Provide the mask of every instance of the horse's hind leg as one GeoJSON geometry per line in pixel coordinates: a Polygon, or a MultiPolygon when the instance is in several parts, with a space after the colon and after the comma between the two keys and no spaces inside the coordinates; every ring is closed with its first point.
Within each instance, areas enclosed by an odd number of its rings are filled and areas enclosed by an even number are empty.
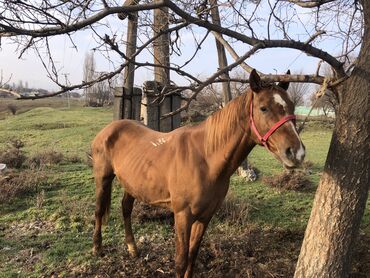
{"type": "Polygon", "coordinates": [[[122,213],[124,221],[125,233],[125,239],[128,249],[129,252],[132,257],[137,257],[138,253],[137,248],[132,230],[131,217],[133,206],[135,200],[133,196],[125,192],[121,202],[122,206],[122,213]]]}
{"type": "Polygon", "coordinates": [[[95,224],[93,238],[93,251],[94,255],[102,255],[102,240],[101,229],[103,222],[107,222],[110,207],[112,182],[114,178],[114,173],[106,173],[103,176],[100,170],[94,171],[96,187],[96,197],[95,220],[95,224]]]}

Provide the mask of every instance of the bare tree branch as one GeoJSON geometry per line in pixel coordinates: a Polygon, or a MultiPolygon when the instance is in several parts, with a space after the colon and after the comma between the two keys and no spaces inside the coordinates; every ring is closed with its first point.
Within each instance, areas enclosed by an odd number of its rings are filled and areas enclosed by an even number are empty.
{"type": "MultiPolygon", "coordinates": [[[[64,25],[56,27],[52,27],[36,29],[32,30],[28,29],[14,27],[11,25],[6,25],[0,22],[0,37],[9,37],[23,35],[29,36],[34,38],[37,37],[45,37],[58,35],[65,34],[77,31],[89,26],[112,14],[123,13],[128,13],[159,8],[166,6],[165,1],[160,1],[148,4],[124,6],[120,7],[106,7],[101,11],[89,17],[72,24],[68,25],[64,25]]],[[[0,20],[7,19],[0,15],[0,20]]]]}
{"type": "Polygon", "coordinates": [[[281,0],[279,1],[289,2],[297,5],[304,8],[312,8],[319,7],[322,5],[332,2],[337,1],[335,0],[310,0],[306,1],[302,0],[281,0]]]}
{"type": "MultiPolygon", "coordinates": [[[[240,58],[238,54],[236,52],[230,45],[220,34],[216,32],[212,32],[212,33],[215,37],[225,48],[234,59],[234,60],[238,60],[240,58]]],[[[252,67],[251,67],[243,61],[240,65],[246,72],[250,73],[253,69],[252,67]]],[[[263,74],[262,73],[258,71],[259,74],[263,74]]]]}
{"type": "Polygon", "coordinates": [[[265,48],[276,48],[280,47],[289,48],[300,50],[306,53],[316,57],[325,61],[333,67],[337,72],[339,76],[344,76],[345,74],[343,67],[343,63],[339,61],[334,57],[328,53],[309,44],[306,44],[302,42],[291,40],[260,40],[253,38],[247,36],[234,31],[211,23],[192,16],[181,9],[175,4],[169,0],[163,0],[170,9],[181,17],[187,21],[215,32],[226,35],[253,46],[259,43],[263,44],[265,48]]]}

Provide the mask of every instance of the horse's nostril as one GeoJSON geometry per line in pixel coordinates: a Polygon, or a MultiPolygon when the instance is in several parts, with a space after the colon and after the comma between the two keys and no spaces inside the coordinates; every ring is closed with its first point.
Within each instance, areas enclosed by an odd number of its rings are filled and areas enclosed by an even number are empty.
{"type": "Polygon", "coordinates": [[[293,151],[291,147],[288,147],[285,152],[287,157],[291,159],[294,157],[293,151]]]}

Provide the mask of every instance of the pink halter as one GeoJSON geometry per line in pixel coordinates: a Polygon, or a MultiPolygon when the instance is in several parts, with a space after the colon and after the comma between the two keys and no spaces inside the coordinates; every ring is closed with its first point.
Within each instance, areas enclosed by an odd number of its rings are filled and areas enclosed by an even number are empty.
{"type": "Polygon", "coordinates": [[[267,133],[263,136],[261,136],[256,127],[253,117],[253,91],[252,94],[250,104],[250,120],[251,126],[253,131],[264,146],[268,149],[269,149],[267,143],[268,138],[281,126],[286,122],[291,120],[295,121],[296,117],[293,113],[293,115],[288,115],[279,120],[278,122],[273,125],[267,133]]]}

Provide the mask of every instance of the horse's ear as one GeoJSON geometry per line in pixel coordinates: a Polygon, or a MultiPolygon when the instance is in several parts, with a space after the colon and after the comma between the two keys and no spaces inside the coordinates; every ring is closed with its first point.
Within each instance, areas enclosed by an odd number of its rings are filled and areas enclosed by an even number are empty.
{"type": "MultiPolygon", "coordinates": [[[[285,90],[288,90],[290,82],[280,82],[279,81],[278,86],[285,90]]],[[[288,70],[286,74],[289,75],[290,75],[290,70],[288,70]]]]}
{"type": "Polygon", "coordinates": [[[255,69],[253,69],[250,74],[249,79],[250,88],[255,92],[258,93],[262,88],[262,83],[260,77],[255,69]]]}

